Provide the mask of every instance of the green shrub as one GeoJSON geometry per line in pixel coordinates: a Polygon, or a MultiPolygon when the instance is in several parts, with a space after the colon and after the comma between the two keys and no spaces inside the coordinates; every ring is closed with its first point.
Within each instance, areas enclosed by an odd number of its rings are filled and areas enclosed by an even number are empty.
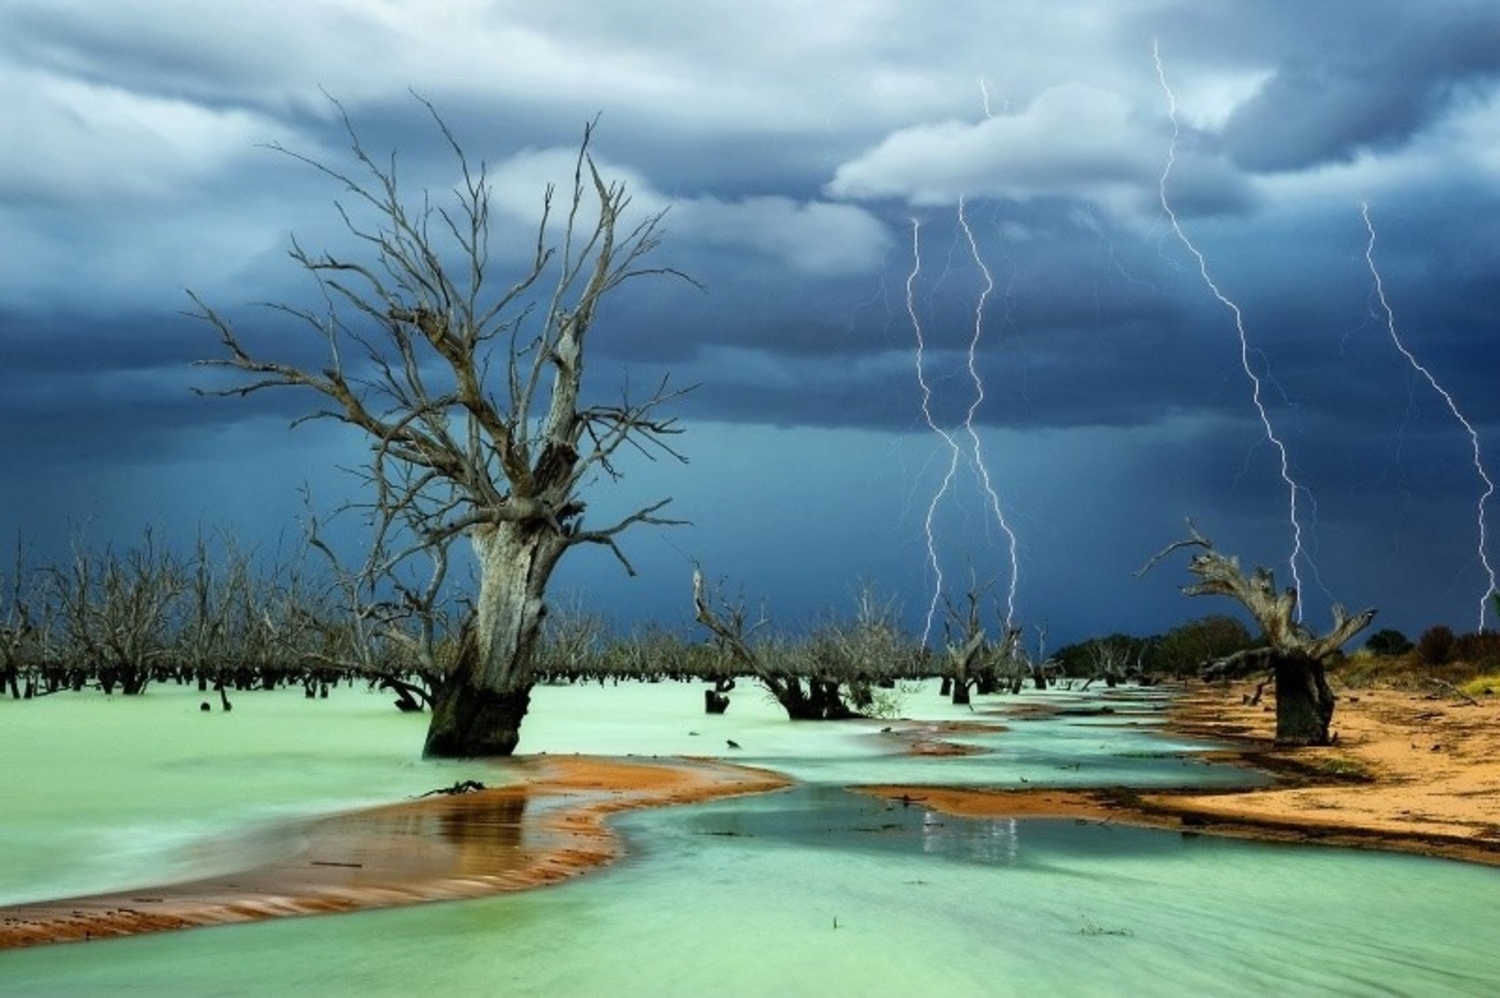
{"type": "Polygon", "coordinates": [[[1451,628],[1446,625],[1434,625],[1422,633],[1417,645],[1418,660],[1424,665],[1437,666],[1446,664],[1453,658],[1458,640],[1451,628]]]}
{"type": "Polygon", "coordinates": [[[1366,642],[1365,647],[1368,651],[1376,655],[1387,656],[1396,656],[1403,655],[1413,650],[1414,645],[1400,630],[1388,628],[1375,632],[1366,642]]]}

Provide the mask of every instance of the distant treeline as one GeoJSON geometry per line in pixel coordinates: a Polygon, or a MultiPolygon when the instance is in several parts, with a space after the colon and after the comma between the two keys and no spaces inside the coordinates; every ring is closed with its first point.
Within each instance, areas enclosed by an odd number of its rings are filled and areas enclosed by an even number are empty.
{"type": "Polygon", "coordinates": [[[1184,624],[1164,633],[1145,637],[1119,633],[1089,639],[1061,648],[1053,655],[1068,675],[1091,675],[1097,673],[1146,673],[1161,677],[1185,677],[1197,675],[1208,664],[1256,645],[1256,640],[1240,620],[1226,615],[1210,615],[1184,624]]]}
{"type": "MultiPolygon", "coordinates": [[[[129,695],[144,693],[154,683],[195,684],[201,689],[243,690],[301,685],[309,696],[323,695],[339,681],[355,679],[391,689],[406,710],[423,707],[463,641],[467,606],[458,596],[444,600],[419,599],[397,579],[345,571],[316,543],[292,558],[262,558],[226,536],[200,537],[187,553],[172,549],[149,530],[130,548],[74,546],[67,561],[30,567],[19,550],[9,571],[0,573],[0,686],[17,700],[85,687],[129,695]]],[[[603,618],[564,601],[549,608],[535,676],[544,683],[638,679],[695,679],[726,683],[736,671],[730,657],[705,635],[686,635],[649,624],[624,635],[612,633],[603,618]]],[[[832,670],[872,685],[933,672],[940,668],[916,642],[885,636],[878,656],[869,654],[869,635],[853,635],[854,628],[834,623],[796,640],[769,633],[757,636],[776,668],[794,676],[832,670]]]]}
{"type": "MultiPolygon", "coordinates": [[[[422,709],[463,640],[467,608],[461,600],[418,600],[395,579],[368,581],[309,549],[292,558],[266,559],[225,536],[200,537],[187,554],[168,547],[149,530],[130,548],[74,546],[65,562],[29,567],[20,551],[0,582],[0,686],[16,699],[89,688],[132,696],[156,683],[195,684],[202,690],[239,690],[302,686],[309,697],[323,695],[340,681],[359,681],[391,690],[404,710],[422,709]]],[[[712,636],[646,625],[622,635],[611,630],[602,617],[565,602],[549,608],[536,676],[543,683],[692,679],[723,685],[745,670],[712,636]]],[[[981,693],[1066,677],[1109,682],[1192,675],[1207,663],[1254,644],[1244,624],[1227,616],[1209,616],[1152,637],[1113,634],[1064,647],[1042,662],[1018,648],[991,655],[975,678],[981,693]]],[[[790,677],[826,677],[857,691],[950,672],[950,651],[929,649],[894,625],[891,614],[832,616],[809,632],[793,636],[759,628],[752,635],[758,655],[771,671],[790,677]]]]}

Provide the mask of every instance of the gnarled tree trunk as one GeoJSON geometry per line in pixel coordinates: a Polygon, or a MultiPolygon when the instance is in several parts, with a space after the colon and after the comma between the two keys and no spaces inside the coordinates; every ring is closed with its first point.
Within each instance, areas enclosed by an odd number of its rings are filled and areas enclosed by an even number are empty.
{"type": "Polygon", "coordinates": [[[1277,714],[1277,742],[1286,745],[1325,745],[1330,741],[1330,725],[1335,709],[1335,698],[1326,681],[1324,666],[1321,661],[1287,654],[1274,659],[1277,714]]]}
{"type": "Polygon", "coordinates": [[[761,675],[761,681],[786,711],[790,720],[844,720],[861,716],[844,702],[841,692],[841,682],[835,679],[808,678],[804,689],[802,681],[795,677],[780,677],[772,675],[761,675]]]}
{"type": "Polygon", "coordinates": [[[1326,680],[1325,663],[1340,647],[1373,620],[1377,612],[1372,608],[1351,616],[1340,604],[1332,607],[1333,627],[1319,638],[1294,618],[1299,594],[1292,587],[1278,593],[1272,571],[1257,567],[1247,578],[1236,558],[1213,551],[1212,544],[1189,523],[1190,537],[1164,548],[1136,574],[1141,576],[1163,557],[1181,547],[1194,546],[1206,549],[1192,558],[1188,569],[1199,581],[1183,588],[1184,595],[1228,595],[1242,604],[1260,625],[1264,644],[1207,665],[1204,677],[1232,677],[1269,669],[1274,676],[1276,701],[1276,743],[1291,746],[1325,745],[1331,742],[1330,727],[1337,701],[1326,680]]]}
{"type": "Polygon", "coordinates": [[[496,692],[475,684],[471,676],[455,674],[444,681],[435,693],[432,716],[424,747],[424,756],[444,758],[468,758],[512,755],[519,742],[521,724],[529,708],[531,684],[524,684],[513,690],[496,692]]]}

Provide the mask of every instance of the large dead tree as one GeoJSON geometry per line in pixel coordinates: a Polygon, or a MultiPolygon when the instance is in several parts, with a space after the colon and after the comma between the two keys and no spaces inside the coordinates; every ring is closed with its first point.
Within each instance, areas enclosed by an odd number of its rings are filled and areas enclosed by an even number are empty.
{"type": "Polygon", "coordinates": [[[395,159],[381,163],[368,155],[346,114],[342,119],[352,147],[352,166],[346,171],[280,148],[342,186],[349,203],[337,206],[357,254],[310,253],[294,240],[290,256],[319,286],[321,307],[271,305],[326,341],[327,365],[315,370],[266,359],[245,346],[230,322],[193,295],[197,315],[214,326],[228,356],[202,362],[240,375],[243,383],[206,394],[244,396],[269,388],[292,387],[322,398],[308,418],[328,417],[360,429],[372,445],[369,481],[377,532],[405,532],[414,548],[433,548],[456,536],[467,535],[476,558],[478,582],[462,651],[437,691],[424,753],[444,757],[507,755],[515,750],[531,691],[533,655],[545,610],[545,589],[562,555],[580,544],[604,545],[634,574],[615,539],[632,525],[671,523],[659,515],[664,499],[600,528],[585,527],[583,489],[596,478],[618,478],[617,453],[626,444],[643,453],[682,459],[666,440],[679,429],[656,411],[679,393],[662,381],[646,400],[593,405],[583,397],[585,341],[605,298],[630,279],[649,274],[684,276],[669,268],[645,266],[644,259],[659,243],[660,212],[631,225],[625,186],[602,178],[589,153],[593,125],[585,128],[569,190],[559,208],[549,185],[538,227],[523,245],[525,260],[503,280],[491,256],[491,193],[484,167],[472,164],[441,117],[423,101],[456,164],[459,179],[451,200],[436,204],[424,192],[409,203],[398,187],[395,159]]]}
{"type": "Polygon", "coordinates": [[[1333,628],[1318,637],[1296,619],[1298,593],[1292,586],[1278,592],[1272,571],[1258,567],[1246,577],[1236,558],[1214,551],[1211,543],[1189,522],[1189,537],[1165,547],[1136,574],[1141,575],[1170,553],[1185,547],[1203,548],[1189,561],[1188,570],[1199,581],[1181,588],[1185,596],[1220,595],[1232,597],[1248,610],[1261,629],[1262,644],[1207,665],[1205,676],[1229,677],[1269,671],[1274,677],[1276,697],[1276,742],[1286,745],[1327,745],[1336,699],[1326,681],[1325,661],[1375,618],[1377,610],[1369,609],[1351,616],[1341,604],[1332,606],[1333,628]]]}

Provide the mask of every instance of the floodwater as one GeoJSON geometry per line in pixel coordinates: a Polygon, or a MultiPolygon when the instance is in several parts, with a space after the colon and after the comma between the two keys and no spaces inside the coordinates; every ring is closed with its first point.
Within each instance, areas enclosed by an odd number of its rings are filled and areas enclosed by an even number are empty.
{"type": "MultiPolygon", "coordinates": [[[[1446,861],[1314,847],[1246,843],[1074,821],[952,818],[844,791],[845,784],[919,782],[977,785],[1226,785],[1248,777],[1193,757],[1202,745],[1157,738],[1152,694],[1032,693],[954,709],[925,687],[906,696],[905,713],[922,719],[1001,722],[994,703],[1056,703],[1064,714],[1009,722],[1006,732],[953,735],[989,750],[970,757],[916,758],[901,755],[878,721],[833,725],[789,722],[744,683],[724,717],[704,716],[698,685],[540,688],[520,746],[525,752],[717,756],[789,772],[800,784],[784,792],[625,815],[613,821],[628,847],[621,862],[559,886],[497,897],[336,916],[302,918],[0,953],[0,992],[19,994],[544,994],[548,995],[973,994],[1493,994],[1500,979],[1500,870],[1446,861]]],[[[198,711],[199,694],[159,688],[138,699],[66,694],[31,703],[0,703],[1,903],[162,882],[245,865],[259,825],[406,797],[462,779],[504,782],[504,766],[419,760],[424,718],[399,715],[386,696],[341,688],[327,701],[304,701],[299,692],[241,694],[232,714],[198,711]]]]}

